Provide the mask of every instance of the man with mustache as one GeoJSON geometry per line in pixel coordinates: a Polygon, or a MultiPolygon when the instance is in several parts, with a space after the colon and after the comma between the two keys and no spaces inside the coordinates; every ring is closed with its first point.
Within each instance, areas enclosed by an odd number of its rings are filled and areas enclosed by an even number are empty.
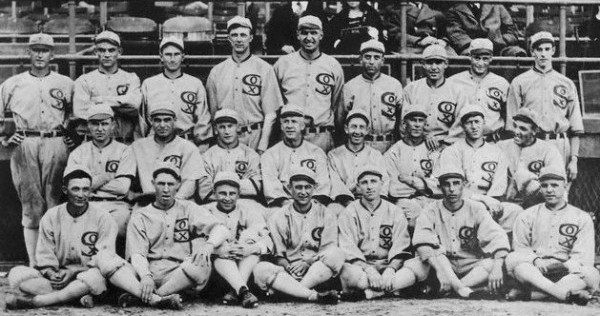
{"type": "Polygon", "coordinates": [[[199,79],[183,72],[182,67],[185,57],[183,40],[176,37],[165,37],[161,42],[159,48],[160,57],[164,72],[146,79],[142,84],[142,106],[140,112],[139,128],[141,136],[145,137],[152,132],[151,127],[150,113],[156,108],[166,104],[171,104],[176,111],[175,127],[177,135],[198,145],[201,152],[206,151],[213,135],[208,104],[207,105],[205,87],[199,79]]]}

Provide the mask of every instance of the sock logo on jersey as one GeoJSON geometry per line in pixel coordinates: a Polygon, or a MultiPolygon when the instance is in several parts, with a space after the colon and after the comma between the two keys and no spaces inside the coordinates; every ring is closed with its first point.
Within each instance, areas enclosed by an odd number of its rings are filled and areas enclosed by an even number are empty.
{"type": "Polygon", "coordinates": [[[454,124],[455,120],[455,113],[457,105],[456,103],[448,102],[445,101],[438,104],[438,110],[442,116],[437,118],[437,119],[448,127],[450,127],[454,124]]]}
{"type": "Polygon", "coordinates": [[[189,222],[188,218],[181,218],[183,219],[178,219],[175,221],[174,232],[174,241],[182,243],[182,242],[186,242],[190,241],[189,222]]]}
{"type": "Polygon", "coordinates": [[[380,225],[379,244],[380,247],[387,250],[391,249],[392,245],[392,230],[393,230],[391,225],[380,225]]]}
{"type": "Polygon", "coordinates": [[[311,235],[312,239],[317,242],[320,243],[322,234],[324,228],[322,227],[317,227],[312,230],[311,235]]]}
{"type": "Polygon", "coordinates": [[[50,96],[54,99],[51,103],[51,106],[56,109],[60,110],[64,110],[65,105],[67,102],[64,92],[60,89],[54,88],[49,91],[50,96]]]}
{"type": "Polygon", "coordinates": [[[528,170],[533,173],[539,176],[540,172],[540,170],[545,166],[544,161],[540,160],[536,160],[531,162],[530,162],[528,166],[528,170]]]}
{"type": "Polygon", "coordinates": [[[105,171],[106,172],[115,173],[117,170],[119,166],[120,161],[118,160],[109,160],[106,162],[105,171]]]}
{"type": "Polygon", "coordinates": [[[316,76],[316,81],[321,85],[321,89],[315,87],[315,91],[323,95],[330,95],[333,89],[335,80],[332,74],[321,73],[316,76]]]}
{"type": "Polygon", "coordinates": [[[238,175],[240,178],[247,172],[248,168],[248,162],[246,161],[235,161],[235,171],[238,175]]]}
{"type": "Polygon", "coordinates": [[[181,108],[181,111],[187,114],[192,115],[193,115],[197,107],[198,102],[198,98],[197,93],[189,91],[184,91],[186,92],[182,92],[180,96],[181,100],[185,103],[185,106],[181,108]]]}
{"type": "Polygon", "coordinates": [[[314,172],[316,172],[316,160],[314,159],[305,159],[300,161],[300,166],[302,166],[310,169],[314,172]]]}
{"type": "Polygon", "coordinates": [[[245,76],[244,76],[242,80],[242,82],[244,85],[242,91],[245,94],[253,96],[258,96],[261,94],[262,86],[262,81],[261,76],[254,74],[249,74],[245,76]]]}
{"type": "Polygon", "coordinates": [[[166,162],[172,163],[174,166],[180,169],[182,164],[182,155],[169,155],[164,158],[163,161],[166,162]]]}
{"type": "Polygon", "coordinates": [[[420,166],[422,170],[424,173],[425,177],[429,177],[430,176],[432,172],[433,166],[431,159],[423,159],[421,160],[420,161],[420,166]]]}
{"type": "Polygon", "coordinates": [[[87,257],[91,257],[98,253],[98,250],[95,245],[98,239],[98,233],[96,232],[86,232],[82,235],[81,240],[81,242],[84,247],[82,248],[81,253],[82,255],[87,257]],[[87,250],[85,249],[83,248],[87,248],[87,250]]]}
{"type": "Polygon", "coordinates": [[[567,103],[571,101],[568,96],[568,90],[566,86],[562,85],[556,85],[553,90],[555,97],[553,101],[553,104],[558,107],[562,109],[566,109],[567,103]]]}
{"type": "Polygon", "coordinates": [[[475,254],[480,254],[481,251],[477,237],[477,231],[478,227],[462,226],[459,230],[459,236],[461,249],[470,253],[475,254]]]}
{"type": "Polygon", "coordinates": [[[504,93],[499,89],[494,87],[490,87],[486,92],[486,94],[490,100],[491,101],[487,103],[488,108],[493,111],[498,112],[501,110],[501,105],[503,102],[504,93]]]}
{"type": "Polygon", "coordinates": [[[491,187],[494,177],[494,176],[497,166],[498,163],[494,161],[486,161],[488,162],[483,162],[481,166],[481,170],[485,172],[485,175],[481,178],[485,183],[486,184],[478,185],[478,188],[483,190],[487,190],[491,187]]]}
{"type": "Polygon", "coordinates": [[[577,236],[580,230],[579,226],[578,225],[566,223],[567,224],[561,224],[559,228],[559,233],[564,237],[560,242],[559,240],[559,245],[570,249],[573,248],[574,244],[577,239],[577,236]]]}
{"type": "Polygon", "coordinates": [[[128,91],[130,85],[128,84],[124,84],[122,85],[118,85],[116,89],[117,94],[120,96],[125,95],[128,91]]]}
{"type": "Polygon", "coordinates": [[[394,120],[398,104],[398,101],[396,96],[395,93],[391,92],[384,92],[381,97],[381,102],[387,107],[384,109],[382,109],[381,113],[386,117],[392,120],[394,120]]]}

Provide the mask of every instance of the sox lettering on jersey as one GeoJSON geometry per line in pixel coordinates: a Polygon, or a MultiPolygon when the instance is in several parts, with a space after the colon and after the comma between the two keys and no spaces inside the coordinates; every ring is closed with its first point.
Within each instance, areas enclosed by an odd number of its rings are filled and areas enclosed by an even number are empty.
{"type": "Polygon", "coordinates": [[[553,89],[553,90],[555,97],[553,101],[553,104],[558,107],[562,109],[566,108],[568,102],[571,101],[568,97],[567,94],[568,91],[566,86],[562,85],[556,85],[553,89]]]}
{"type": "Polygon", "coordinates": [[[312,230],[311,235],[312,239],[317,242],[320,242],[321,240],[322,233],[324,228],[322,227],[317,227],[312,230]]]}
{"type": "Polygon", "coordinates": [[[246,161],[236,161],[235,164],[235,172],[241,177],[247,172],[248,168],[248,162],[246,161]]]}
{"type": "Polygon", "coordinates": [[[579,226],[575,224],[571,224],[567,223],[565,224],[561,224],[559,228],[559,233],[563,236],[564,236],[563,240],[559,241],[559,245],[560,245],[567,248],[573,248],[574,244],[577,239],[577,236],[580,230],[579,226]]]}
{"type": "Polygon", "coordinates": [[[245,76],[244,76],[242,80],[243,86],[242,92],[245,94],[253,96],[258,96],[261,94],[262,88],[262,79],[260,75],[254,74],[249,74],[245,76]]]}
{"type": "Polygon", "coordinates": [[[195,112],[197,107],[198,102],[198,98],[197,93],[189,91],[183,91],[180,96],[181,100],[185,103],[185,106],[181,108],[181,111],[185,113],[190,115],[194,115],[195,112]]]}
{"type": "Polygon", "coordinates": [[[381,225],[380,228],[380,233],[379,238],[380,242],[379,246],[384,249],[388,250],[391,249],[392,245],[392,225],[381,225]]]}
{"type": "Polygon", "coordinates": [[[481,251],[478,243],[477,236],[477,229],[472,227],[462,226],[459,230],[459,240],[460,238],[461,249],[473,253],[480,253],[481,251]]]}
{"type": "Polygon", "coordinates": [[[178,168],[181,168],[182,162],[182,155],[169,155],[171,156],[167,156],[162,160],[165,162],[169,162],[171,163],[178,168]]]}
{"type": "Polygon", "coordinates": [[[501,110],[501,106],[503,102],[503,98],[504,94],[500,89],[494,87],[490,87],[486,92],[486,95],[491,99],[487,104],[488,108],[493,111],[498,112],[501,110]]]}
{"type": "Polygon", "coordinates": [[[493,181],[494,176],[498,162],[492,161],[488,161],[481,164],[481,170],[487,173],[487,176],[482,176],[482,180],[484,180],[487,184],[484,186],[477,186],[481,189],[486,190],[490,188],[493,181]]]}
{"type": "Polygon", "coordinates": [[[105,171],[108,172],[113,173],[117,171],[119,166],[120,161],[118,160],[109,160],[106,162],[105,171]]]}
{"type": "Polygon", "coordinates": [[[447,127],[451,127],[454,124],[455,120],[455,112],[457,107],[457,103],[447,102],[445,101],[438,104],[438,110],[442,116],[437,118],[440,122],[444,123],[447,127]]]}
{"type": "Polygon", "coordinates": [[[81,239],[81,243],[86,247],[87,247],[87,251],[83,250],[82,248],[81,253],[84,256],[90,257],[93,256],[98,253],[98,250],[95,245],[98,239],[98,233],[96,232],[86,232],[82,235],[81,239]]]}
{"type": "Polygon", "coordinates": [[[386,108],[381,110],[382,115],[392,120],[396,119],[395,118],[397,104],[397,100],[396,95],[392,92],[386,92],[381,95],[381,102],[386,105],[386,108]]]}
{"type": "Polygon", "coordinates": [[[188,218],[184,218],[182,219],[178,219],[175,221],[174,234],[174,241],[177,242],[186,242],[190,241],[189,222],[188,218]]]}
{"type": "Polygon", "coordinates": [[[328,95],[332,93],[334,85],[335,80],[332,74],[321,73],[316,76],[316,80],[320,85],[321,83],[321,88],[315,88],[315,91],[319,93],[324,95],[328,95]]]}
{"type": "Polygon", "coordinates": [[[50,96],[54,99],[51,103],[51,106],[59,110],[64,110],[65,106],[67,102],[64,92],[60,89],[54,88],[49,91],[50,96]]]}
{"type": "Polygon", "coordinates": [[[429,177],[431,175],[433,168],[433,164],[431,159],[424,159],[420,160],[420,166],[424,173],[425,177],[429,177]]]}
{"type": "Polygon", "coordinates": [[[306,167],[310,169],[314,172],[316,172],[316,160],[314,159],[305,159],[300,162],[300,164],[301,166],[306,167]]]}
{"type": "Polygon", "coordinates": [[[542,160],[536,160],[531,162],[530,162],[528,166],[528,170],[533,173],[539,176],[540,172],[540,171],[545,165],[544,161],[542,160]]]}
{"type": "Polygon", "coordinates": [[[117,94],[120,96],[124,95],[128,92],[129,86],[129,84],[124,84],[122,85],[118,85],[116,89],[117,94]]]}

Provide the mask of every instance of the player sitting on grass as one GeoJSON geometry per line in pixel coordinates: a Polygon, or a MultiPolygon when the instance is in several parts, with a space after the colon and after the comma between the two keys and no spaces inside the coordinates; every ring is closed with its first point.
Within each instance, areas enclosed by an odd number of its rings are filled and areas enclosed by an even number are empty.
{"type": "Polygon", "coordinates": [[[517,217],[513,232],[513,244],[514,250],[506,259],[507,271],[523,284],[520,288],[511,290],[507,295],[507,299],[542,299],[549,296],[557,300],[585,306],[591,297],[585,289],[595,292],[600,282],[600,273],[594,268],[595,248],[594,224],[589,214],[567,203],[565,199],[567,178],[564,168],[543,168],[540,175],[541,191],[545,201],[526,210],[517,217]]]}

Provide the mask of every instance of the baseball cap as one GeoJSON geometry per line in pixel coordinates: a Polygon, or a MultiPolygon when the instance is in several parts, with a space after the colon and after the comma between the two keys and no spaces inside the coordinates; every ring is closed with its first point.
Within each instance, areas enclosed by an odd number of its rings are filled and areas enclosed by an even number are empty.
{"type": "Polygon", "coordinates": [[[289,182],[303,180],[310,182],[308,183],[316,184],[316,174],[310,169],[306,167],[296,167],[291,169],[290,172],[290,177],[289,182]]]}
{"type": "Polygon", "coordinates": [[[323,28],[322,23],[320,19],[316,17],[311,15],[307,15],[300,18],[298,24],[298,29],[305,28],[316,29],[314,28],[322,30],[323,28]]]}
{"type": "Polygon", "coordinates": [[[111,106],[105,103],[100,103],[102,104],[98,104],[91,106],[87,113],[88,115],[87,119],[88,121],[93,120],[103,120],[114,117],[114,111],[113,111],[111,106]]]}
{"type": "Polygon", "coordinates": [[[239,117],[236,111],[232,109],[227,108],[223,108],[225,109],[218,110],[215,115],[214,120],[213,120],[215,125],[216,124],[224,122],[238,123],[239,121],[239,117]]]}
{"type": "Polygon", "coordinates": [[[155,178],[161,173],[165,173],[170,174],[178,180],[180,181],[181,179],[180,171],[179,170],[174,164],[169,162],[163,161],[158,164],[155,168],[152,174],[153,178],[155,178]]]}
{"type": "Polygon", "coordinates": [[[539,181],[552,180],[557,180],[566,181],[567,178],[565,169],[563,168],[557,168],[552,166],[548,166],[541,169],[540,172],[539,181]]]}
{"type": "Polygon", "coordinates": [[[541,31],[541,32],[536,33],[530,37],[530,47],[533,48],[543,43],[550,43],[554,45],[555,44],[553,35],[549,32],[545,31],[541,31]]]}
{"type": "Polygon", "coordinates": [[[424,60],[428,60],[432,59],[448,61],[447,60],[448,57],[445,48],[439,45],[435,44],[427,46],[423,51],[422,56],[423,61],[424,60]]]}
{"type": "Polygon", "coordinates": [[[532,124],[537,127],[537,122],[539,122],[539,118],[537,113],[530,109],[522,106],[512,118],[516,121],[521,121],[532,124]]]}
{"type": "Polygon", "coordinates": [[[50,35],[43,33],[35,33],[37,34],[32,34],[29,38],[28,45],[29,47],[36,46],[41,46],[54,47],[54,43],[53,39],[50,35]]]}
{"type": "Polygon", "coordinates": [[[63,184],[67,184],[69,180],[77,178],[87,178],[91,180],[92,179],[91,172],[87,167],[82,165],[76,164],[68,164],[65,169],[63,173],[63,184]]]}
{"type": "Polygon", "coordinates": [[[284,105],[281,111],[280,117],[283,118],[287,117],[296,116],[304,117],[304,112],[302,108],[300,106],[292,104],[286,104],[288,105],[284,105]]]}
{"type": "Polygon", "coordinates": [[[423,109],[419,106],[415,104],[405,104],[402,109],[402,113],[401,115],[403,120],[414,116],[420,116],[425,118],[428,116],[423,109]]]}
{"type": "Polygon", "coordinates": [[[480,116],[485,117],[484,112],[482,108],[479,104],[468,104],[462,108],[459,113],[459,116],[461,124],[462,124],[468,119],[475,116],[480,116]]]}
{"type": "Polygon", "coordinates": [[[485,38],[477,38],[472,40],[469,47],[469,51],[471,55],[482,54],[489,53],[487,54],[492,54],[493,52],[493,44],[489,39],[485,38]]]}
{"type": "Polygon", "coordinates": [[[439,174],[438,179],[438,180],[440,184],[448,179],[453,178],[459,178],[464,180],[465,178],[464,171],[460,167],[453,164],[449,164],[449,165],[443,167],[439,174]]]}
{"type": "Polygon", "coordinates": [[[247,18],[239,16],[235,16],[227,22],[227,31],[229,32],[232,28],[237,27],[246,27],[252,30],[252,26],[251,21],[247,18]]]}
{"type": "Polygon", "coordinates": [[[163,104],[155,108],[150,111],[150,115],[151,117],[157,115],[169,115],[174,117],[176,116],[176,112],[174,108],[168,104],[163,104]]]}
{"type": "Polygon", "coordinates": [[[234,172],[230,171],[221,171],[216,174],[216,175],[213,181],[213,188],[217,189],[216,188],[216,187],[222,184],[226,184],[239,188],[240,186],[239,176],[234,172]]]}
{"type": "Polygon", "coordinates": [[[121,45],[120,37],[115,33],[111,31],[103,31],[96,36],[95,41],[96,44],[103,42],[107,42],[120,47],[121,45]]]}
{"type": "Polygon", "coordinates": [[[369,164],[365,165],[360,168],[359,169],[357,173],[357,182],[361,180],[364,176],[369,175],[373,175],[377,176],[381,178],[383,177],[383,172],[377,166],[369,164]]]}
{"type": "Polygon", "coordinates": [[[367,51],[374,51],[379,52],[383,54],[385,54],[385,48],[383,43],[374,39],[372,39],[362,43],[360,47],[360,53],[363,53],[367,51]]]}
{"type": "Polygon", "coordinates": [[[175,36],[171,36],[163,38],[159,46],[159,51],[162,51],[164,47],[168,45],[172,45],[178,48],[183,52],[184,50],[184,43],[183,39],[175,36]]]}
{"type": "Polygon", "coordinates": [[[347,114],[345,122],[348,123],[353,118],[357,117],[361,118],[369,125],[370,122],[369,119],[367,112],[362,109],[354,108],[356,109],[353,109],[347,114]]]}

